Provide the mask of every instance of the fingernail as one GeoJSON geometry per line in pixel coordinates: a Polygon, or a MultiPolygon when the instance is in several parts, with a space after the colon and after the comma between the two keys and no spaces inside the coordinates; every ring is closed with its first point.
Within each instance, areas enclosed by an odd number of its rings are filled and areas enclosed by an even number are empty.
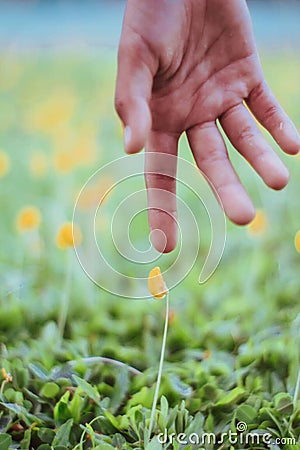
{"type": "Polygon", "coordinates": [[[131,136],[131,128],[128,126],[126,126],[124,130],[124,143],[125,149],[127,152],[128,148],[129,144],[130,144],[131,136]]]}

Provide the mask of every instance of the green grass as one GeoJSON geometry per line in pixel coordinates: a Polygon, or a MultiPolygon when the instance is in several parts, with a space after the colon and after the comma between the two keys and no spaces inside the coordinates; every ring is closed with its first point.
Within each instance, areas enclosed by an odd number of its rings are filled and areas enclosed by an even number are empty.
{"type": "MultiPolygon", "coordinates": [[[[2,55],[3,69],[0,76],[0,148],[11,157],[10,173],[0,179],[1,220],[0,289],[0,366],[11,374],[12,381],[6,382],[0,377],[0,449],[75,449],[144,448],[149,424],[158,366],[164,319],[164,302],[154,300],[130,300],[125,297],[136,286],[124,287],[124,299],[102,291],[89,280],[81,269],[74,255],[56,248],[55,239],[60,223],[71,219],[76,194],[87,179],[99,166],[122,155],[122,138],[117,119],[113,111],[114,65],[109,58],[59,56],[14,58],[2,55]],[[43,219],[38,235],[22,235],[15,229],[15,219],[21,207],[29,204],[39,207],[43,219]],[[69,311],[62,340],[58,326],[64,295],[67,259],[72,258],[72,276],[69,311]],[[56,171],[56,154],[73,154],[80,143],[81,160],[64,172],[56,171]],[[46,171],[41,177],[34,176],[28,167],[35,152],[42,153],[46,160],[46,171]],[[39,121],[49,98],[59,99],[50,107],[54,112],[42,126],[39,121]],[[91,155],[87,162],[82,153],[91,155]],[[115,361],[126,363],[120,367],[115,361]]],[[[285,192],[270,192],[231,148],[234,161],[257,207],[262,208],[268,218],[268,229],[261,236],[250,236],[246,230],[229,224],[225,253],[218,269],[206,284],[198,285],[199,267],[208,244],[205,240],[196,265],[189,275],[170,294],[171,319],[169,325],[165,362],[154,429],[156,436],[167,428],[168,433],[215,433],[219,439],[222,433],[235,432],[238,422],[245,422],[249,432],[260,430],[287,441],[269,448],[297,449],[288,439],[293,438],[298,442],[300,434],[300,402],[293,400],[298,375],[300,342],[299,327],[299,257],[294,246],[294,237],[299,227],[300,159],[283,157],[291,171],[291,181],[285,192]]],[[[299,127],[299,60],[294,54],[263,59],[267,80],[299,127]]],[[[131,232],[143,244],[147,232],[145,216],[131,232]]],[[[245,448],[242,442],[231,445],[227,438],[223,446],[205,443],[202,448],[245,448]]],[[[162,448],[155,437],[147,446],[148,450],[162,448]]],[[[107,205],[106,216],[108,220],[114,207],[113,199],[107,205]]],[[[134,270],[123,261],[113,260],[125,270],[134,270]]],[[[189,157],[184,140],[181,146],[182,155],[189,157]]],[[[148,265],[138,269],[147,277],[148,265]]],[[[128,193],[136,188],[134,183],[126,188],[128,193]]],[[[193,198],[190,207],[198,209],[193,198]]],[[[247,448],[267,448],[253,445],[247,448]]]]}

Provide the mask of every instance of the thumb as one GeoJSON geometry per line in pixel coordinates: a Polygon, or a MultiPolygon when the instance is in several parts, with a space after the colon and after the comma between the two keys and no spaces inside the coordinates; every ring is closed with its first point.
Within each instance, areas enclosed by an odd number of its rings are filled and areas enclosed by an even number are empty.
{"type": "Polygon", "coordinates": [[[151,127],[151,115],[149,107],[149,102],[151,94],[154,73],[155,73],[153,61],[154,59],[148,47],[139,36],[133,34],[124,27],[123,30],[118,55],[118,68],[115,99],[115,107],[118,114],[125,127],[124,132],[124,145],[127,153],[137,153],[144,147],[147,135],[151,127]]]}

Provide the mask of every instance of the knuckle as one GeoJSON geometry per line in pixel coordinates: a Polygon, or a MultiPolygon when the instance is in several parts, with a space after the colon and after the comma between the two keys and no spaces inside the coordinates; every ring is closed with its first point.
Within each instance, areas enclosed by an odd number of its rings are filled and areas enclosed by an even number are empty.
{"type": "Polygon", "coordinates": [[[253,89],[250,95],[252,101],[256,101],[263,97],[267,89],[267,87],[265,83],[263,82],[261,82],[253,89]]]}
{"type": "Polygon", "coordinates": [[[271,123],[275,121],[276,121],[276,117],[278,113],[278,108],[274,105],[270,105],[264,112],[264,122],[267,123],[271,123]]]}
{"type": "Polygon", "coordinates": [[[236,138],[238,142],[250,141],[253,140],[254,136],[254,132],[252,127],[250,126],[246,126],[237,132],[237,134],[236,138]]]}
{"type": "Polygon", "coordinates": [[[202,166],[215,165],[220,163],[224,164],[228,159],[227,153],[220,150],[221,149],[215,148],[211,148],[209,152],[203,152],[203,153],[200,158],[200,163],[202,166]]]}
{"type": "Polygon", "coordinates": [[[118,59],[119,63],[125,62],[129,59],[137,63],[142,60],[143,61],[145,56],[150,50],[149,44],[145,38],[134,30],[135,29],[130,29],[127,35],[122,37],[119,45],[118,52],[118,59]]]}
{"type": "Polygon", "coordinates": [[[114,101],[115,108],[119,116],[121,117],[124,111],[125,106],[126,102],[122,97],[117,94],[114,101]]]}
{"type": "Polygon", "coordinates": [[[169,191],[171,187],[172,188],[176,181],[175,178],[170,175],[162,174],[163,173],[146,172],[145,175],[145,179],[147,187],[153,188],[157,188],[161,189],[168,188],[169,191]]]}

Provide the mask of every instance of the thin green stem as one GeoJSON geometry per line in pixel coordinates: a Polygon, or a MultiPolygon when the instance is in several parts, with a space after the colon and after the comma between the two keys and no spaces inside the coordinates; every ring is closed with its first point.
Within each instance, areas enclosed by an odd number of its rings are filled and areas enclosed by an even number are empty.
{"type": "MultiPolygon", "coordinates": [[[[88,423],[86,423],[83,431],[80,438],[80,442],[78,443],[74,449],[75,450],[78,448],[80,449],[78,450],[83,450],[84,438],[87,432],[87,426],[91,426],[95,421],[99,420],[102,416],[103,415],[100,415],[94,418],[88,423]]],[[[82,425],[81,426],[82,428],[82,425]]]]}
{"type": "Polygon", "coordinates": [[[297,408],[297,404],[299,399],[300,387],[300,353],[299,349],[300,341],[300,315],[299,313],[294,321],[293,327],[294,325],[296,329],[296,334],[297,340],[296,345],[297,353],[295,357],[297,361],[298,367],[298,373],[295,388],[293,400],[294,409],[296,410],[297,408]]]}
{"type": "Polygon", "coordinates": [[[0,387],[0,399],[2,399],[3,394],[5,385],[7,384],[7,380],[3,380],[0,387]]]}
{"type": "Polygon", "coordinates": [[[300,387],[300,368],[299,366],[298,373],[295,389],[293,400],[293,403],[295,410],[296,408],[299,397],[300,387]]]}
{"type": "Polygon", "coordinates": [[[64,334],[68,313],[69,309],[70,299],[71,284],[72,274],[72,254],[70,250],[71,249],[67,249],[67,266],[66,270],[64,287],[63,291],[61,308],[60,308],[58,320],[58,327],[59,335],[62,342],[64,334]]]}
{"type": "Polygon", "coordinates": [[[155,391],[153,401],[151,412],[149,429],[148,434],[149,432],[149,440],[150,438],[153,427],[155,415],[156,408],[159,392],[160,386],[164,360],[166,343],[168,327],[169,309],[169,291],[167,291],[166,298],[165,317],[165,321],[163,337],[161,351],[160,360],[157,379],[155,391]]]}

